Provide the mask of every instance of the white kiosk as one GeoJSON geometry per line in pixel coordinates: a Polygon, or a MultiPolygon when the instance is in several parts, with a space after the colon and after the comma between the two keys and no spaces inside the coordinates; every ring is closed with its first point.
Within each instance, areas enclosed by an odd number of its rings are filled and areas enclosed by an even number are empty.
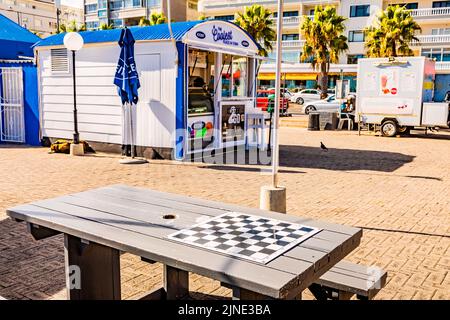
{"type": "MultiPolygon", "coordinates": [[[[140,78],[139,101],[133,116],[135,142],[140,155],[148,156],[156,154],[165,158],[184,159],[191,153],[237,145],[245,143],[247,114],[260,112],[256,107],[256,75],[259,46],[244,30],[231,22],[214,20],[172,23],[173,40],[167,24],[145,27],[129,27],[135,39],[135,59],[140,78]]],[[[80,139],[95,142],[98,150],[102,145],[119,146],[124,142],[121,101],[113,84],[114,73],[120,49],[117,43],[121,29],[81,32],[85,45],[77,54],[77,95],[80,139]]],[[[40,103],[41,137],[71,139],[73,124],[70,116],[72,111],[70,59],[63,45],[63,33],[46,38],[36,44],[35,51],[37,56],[40,87],[40,103]]]]}

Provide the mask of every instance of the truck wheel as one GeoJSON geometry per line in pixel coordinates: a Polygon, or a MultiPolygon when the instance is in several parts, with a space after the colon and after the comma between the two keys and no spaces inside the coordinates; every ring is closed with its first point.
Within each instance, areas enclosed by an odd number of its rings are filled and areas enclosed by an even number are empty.
{"type": "Polygon", "coordinates": [[[381,132],[383,136],[388,137],[392,137],[396,136],[398,129],[397,125],[394,121],[390,120],[386,120],[381,126],[381,132]]]}
{"type": "Polygon", "coordinates": [[[302,105],[304,103],[304,99],[301,97],[300,97],[296,99],[296,103],[300,105],[302,105]]]}

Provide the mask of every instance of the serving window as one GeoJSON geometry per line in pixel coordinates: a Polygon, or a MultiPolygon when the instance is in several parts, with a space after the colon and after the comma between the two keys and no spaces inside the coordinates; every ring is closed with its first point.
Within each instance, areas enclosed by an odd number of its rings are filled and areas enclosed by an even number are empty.
{"type": "Polygon", "coordinates": [[[249,59],[245,57],[227,54],[224,54],[222,59],[223,63],[222,68],[222,98],[244,98],[249,96],[249,59]]]}

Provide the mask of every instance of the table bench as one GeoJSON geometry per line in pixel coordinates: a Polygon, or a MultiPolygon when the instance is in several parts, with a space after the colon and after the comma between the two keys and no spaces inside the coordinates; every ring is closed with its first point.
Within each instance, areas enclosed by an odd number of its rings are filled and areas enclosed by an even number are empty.
{"type": "Polygon", "coordinates": [[[161,262],[164,266],[164,286],[142,298],[149,299],[157,298],[178,299],[188,294],[188,272],[193,272],[225,283],[233,288],[233,299],[293,299],[301,297],[301,293],[359,245],[362,234],[362,229],[295,216],[245,207],[122,185],[115,185],[19,206],[7,210],[7,214],[16,221],[25,221],[32,236],[37,240],[53,236],[60,233],[64,233],[66,280],[69,299],[120,299],[120,252],[127,252],[141,257],[148,262],[161,262]],[[209,218],[234,211],[316,227],[322,230],[266,264],[261,264],[197,247],[171,241],[167,236],[178,230],[184,229],[198,223],[200,219],[209,218]],[[162,217],[176,215],[176,219],[166,220],[162,217]]]}
{"type": "Polygon", "coordinates": [[[331,299],[342,300],[347,300],[352,298],[356,293],[356,297],[361,300],[372,300],[378,292],[385,286],[387,277],[387,272],[375,266],[369,267],[345,261],[339,261],[336,265],[323,275],[309,288],[317,300],[323,300],[331,299]]]}

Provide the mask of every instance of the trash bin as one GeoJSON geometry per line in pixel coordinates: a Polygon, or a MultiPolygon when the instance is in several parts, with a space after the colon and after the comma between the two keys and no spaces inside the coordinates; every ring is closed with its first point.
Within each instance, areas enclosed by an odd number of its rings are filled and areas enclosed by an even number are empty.
{"type": "Polygon", "coordinates": [[[320,129],[320,120],[319,115],[321,115],[317,112],[311,112],[309,113],[308,130],[315,131],[321,130],[320,129]]]}
{"type": "Polygon", "coordinates": [[[338,126],[338,114],[337,112],[323,111],[319,112],[319,116],[320,130],[336,130],[338,126]]]}

